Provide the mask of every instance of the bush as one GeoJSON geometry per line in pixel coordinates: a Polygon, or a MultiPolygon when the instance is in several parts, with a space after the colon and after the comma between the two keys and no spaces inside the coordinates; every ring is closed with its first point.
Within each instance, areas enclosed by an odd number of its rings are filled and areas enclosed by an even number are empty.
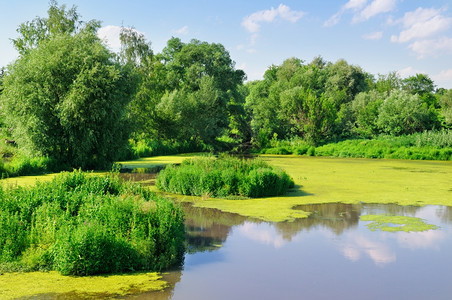
{"type": "Polygon", "coordinates": [[[260,160],[247,160],[229,157],[217,159],[210,157],[202,157],[185,161],[179,166],[170,166],[160,172],[157,178],[156,183],[158,188],[164,191],[188,195],[203,196],[224,197],[236,195],[246,197],[259,197],[274,196],[283,194],[294,184],[291,178],[283,171],[272,167],[260,160]]]}
{"type": "Polygon", "coordinates": [[[12,265],[16,265],[16,269],[29,270],[45,269],[50,270],[57,270],[66,275],[87,275],[142,270],[160,271],[181,264],[183,260],[185,233],[182,210],[168,200],[158,197],[143,187],[129,183],[121,183],[117,175],[96,176],[79,171],[62,173],[51,182],[39,183],[33,188],[11,188],[7,190],[0,189],[0,270],[10,269],[12,265]]]}

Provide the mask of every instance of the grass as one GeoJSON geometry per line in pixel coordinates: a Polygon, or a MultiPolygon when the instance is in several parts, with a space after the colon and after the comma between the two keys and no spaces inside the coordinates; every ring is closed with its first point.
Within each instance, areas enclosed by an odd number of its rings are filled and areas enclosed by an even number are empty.
{"type": "Polygon", "coordinates": [[[452,160],[452,131],[447,130],[441,131],[428,131],[421,133],[397,137],[391,136],[380,136],[370,140],[364,139],[352,139],[343,141],[336,143],[331,143],[316,147],[311,146],[299,138],[294,138],[290,140],[282,141],[274,139],[270,142],[270,148],[262,149],[260,153],[267,154],[289,154],[315,156],[342,157],[369,158],[403,159],[418,160],[452,160]]]}
{"type": "Polygon", "coordinates": [[[293,184],[292,179],[281,169],[272,167],[260,159],[249,160],[231,157],[222,157],[217,159],[213,157],[199,157],[194,159],[184,160],[180,166],[169,166],[160,172],[156,181],[157,188],[163,191],[187,195],[214,197],[226,197],[235,196],[256,198],[261,197],[283,195],[293,184]]]}
{"type": "Polygon", "coordinates": [[[406,216],[397,216],[375,215],[365,215],[360,217],[360,220],[370,222],[367,226],[370,230],[374,231],[378,230],[390,232],[420,232],[430,230],[438,229],[439,227],[435,225],[428,224],[423,220],[419,218],[406,216]]]}
{"type": "Polygon", "coordinates": [[[112,173],[100,176],[77,171],[70,173],[65,172],[46,182],[37,182],[33,187],[19,187],[0,189],[0,270],[8,271],[56,270],[65,275],[88,275],[137,271],[135,270],[156,271],[180,265],[183,259],[184,247],[184,230],[182,210],[170,201],[156,196],[148,190],[138,185],[120,182],[118,174],[112,173]]]}

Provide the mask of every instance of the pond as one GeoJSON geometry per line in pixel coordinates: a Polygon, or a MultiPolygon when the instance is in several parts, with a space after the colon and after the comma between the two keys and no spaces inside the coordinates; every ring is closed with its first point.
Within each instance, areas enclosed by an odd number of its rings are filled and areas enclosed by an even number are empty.
{"type": "MultiPolygon", "coordinates": [[[[449,299],[452,294],[450,271],[452,264],[452,169],[452,162],[315,158],[290,156],[264,156],[263,159],[286,170],[295,181],[296,187],[287,196],[258,199],[236,200],[179,198],[185,210],[188,248],[183,268],[162,274],[169,285],[164,291],[132,294],[119,299],[449,299]]],[[[170,163],[180,163],[184,157],[158,157],[129,163],[129,168],[143,168],[170,163]]],[[[154,175],[136,173],[125,177],[142,182],[154,189],[154,175]]],[[[77,294],[39,294],[30,299],[78,299],[77,294]]],[[[101,294],[91,296],[97,299],[101,294]]]]}
{"type": "Polygon", "coordinates": [[[163,276],[172,286],[165,291],[138,295],[129,298],[138,299],[449,299],[452,292],[450,273],[452,262],[452,208],[441,206],[402,206],[386,204],[343,204],[331,203],[304,206],[299,208],[313,213],[311,217],[290,222],[271,223],[253,220],[234,214],[223,213],[213,209],[200,209],[185,204],[189,247],[183,270],[169,273],[163,276]],[[422,218],[427,224],[439,225],[438,229],[419,232],[400,232],[372,231],[367,226],[370,222],[360,220],[360,216],[382,214],[422,218]]]}

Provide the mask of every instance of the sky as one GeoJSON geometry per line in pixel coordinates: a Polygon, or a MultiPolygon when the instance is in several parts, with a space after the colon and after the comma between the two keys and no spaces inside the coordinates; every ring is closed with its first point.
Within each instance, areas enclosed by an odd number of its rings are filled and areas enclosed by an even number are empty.
{"type": "MultiPolygon", "coordinates": [[[[402,78],[420,73],[427,74],[438,87],[452,89],[452,1],[448,0],[321,0],[317,1],[307,0],[231,0],[227,1],[215,0],[168,0],[162,1],[146,0],[65,0],[57,3],[76,7],[83,21],[95,19],[101,21],[102,27],[98,33],[109,45],[112,50],[117,50],[119,45],[119,30],[121,26],[132,27],[144,35],[152,44],[154,53],[160,52],[171,37],[178,37],[185,43],[192,39],[223,44],[236,64],[236,68],[245,70],[248,80],[259,80],[270,65],[280,65],[286,58],[297,57],[308,63],[317,56],[322,56],[325,60],[333,62],[343,58],[350,64],[360,66],[363,70],[376,76],[396,71],[402,78]]],[[[16,30],[21,23],[33,20],[36,16],[47,17],[48,0],[0,0],[0,67],[6,66],[18,58],[10,40],[17,37],[16,30]]]]}

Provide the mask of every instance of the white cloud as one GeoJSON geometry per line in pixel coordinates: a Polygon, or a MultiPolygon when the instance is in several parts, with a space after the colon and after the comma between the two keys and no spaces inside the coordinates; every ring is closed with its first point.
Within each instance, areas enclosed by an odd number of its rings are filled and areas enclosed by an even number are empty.
{"type": "Polygon", "coordinates": [[[364,7],[367,2],[367,0],[350,0],[343,6],[345,10],[346,9],[353,9],[358,10],[364,7]]]}
{"type": "Polygon", "coordinates": [[[121,46],[120,37],[121,27],[119,26],[109,25],[100,28],[97,33],[97,35],[101,40],[105,41],[110,48],[114,51],[119,51],[119,50],[121,46]]]}
{"type": "Polygon", "coordinates": [[[436,81],[447,81],[452,82],[452,69],[447,69],[449,70],[445,70],[439,71],[441,72],[437,74],[432,76],[432,79],[436,81]]]}
{"type": "Polygon", "coordinates": [[[382,243],[376,242],[367,238],[363,236],[359,236],[355,237],[350,237],[345,244],[341,246],[341,251],[345,257],[349,259],[354,262],[359,260],[363,254],[367,255],[376,265],[381,266],[396,261],[396,254],[386,245],[382,243]]]}
{"type": "Polygon", "coordinates": [[[238,229],[240,233],[249,238],[264,244],[271,245],[275,248],[280,248],[284,246],[288,242],[272,227],[268,227],[266,228],[257,224],[249,222],[246,222],[238,229]]]}
{"type": "Polygon", "coordinates": [[[404,43],[412,40],[426,38],[430,37],[440,32],[447,30],[452,24],[452,18],[443,16],[442,14],[442,10],[432,9],[434,8],[426,9],[420,7],[415,11],[411,12],[407,12],[401,20],[403,24],[404,30],[400,32],[398,36],[395,35],[391,37],[391,41],[394,42],[404,43]]]}
{"type": "Polygon", "coordinates": [[[417,54],[418,58],[423,58],[429,56],[437,56],[443,54],[452,54],[452,38],[444,37],[436,39],[417,40],[412,43],[408,46],[413,52],[417,54]]]}
{"type": "Polygon", "coordinates": [[[447,237],[443,231],[435,230],[430,230],[423,232],[414,232],[408,233],[402,232],[398,233],[397,238],[398,243],[402,246],[407,248],[414,249],[426,249],[428,248],[439,249],[439,243],[447,237]]]}
{"type": "Polygon", "coordinates": [[[372,2],[361,11],[355,15],[352,21],[354,23],[358,22],[365,21],[378,14],[384,13],[392,11],[396,8],[396,1],[398,0],[375,0],[372,2]]]}
{"type": "Polygon", "coordinates": [[[301,11],[296,11],[292,10],[287,6],[281,3],[276,9],[272,7],[271,9],[258,11],[244,18],[241,24],[248,31],[251,33],[257,33],[260,29],[260,23],[271,23],[279,18],[293,23],[297,22],[305,13],[301,11]]]}
{"type": "Polygon", "coordinates": [[[402,78],[404,78],[416,75],[417,74],[424,74],[426,73],[420,70],[414,69],[414,68],[410,66],[405,68],[404,68],[397,71],[397,74],[402,78]]]}
{"type": "Polygon", "coordinates": [[[375,32],[363,35],[362,37],[367,40],[380,40],[382,38],[383,34],[383,32],[379,31],[380,32],[375,32]]]}
{"type": "Polygon", "coordinates": [[[249,44],[247,48],[243,45],[239,45],[238,48],[246,50],[246,52],[250,53],[254,53],[257,51],[253,47],[256,43],[258,36],[258,32],[260,31],[261,23],[270,23],[274,22],[278,20],[284,20],[293,23],[297,22],[301,18],[305,15],[305,12],[292,10],[291,8],[281,3],[276,9],[272,7],[267,10],[263,10],[255,12],[248,16],[243,19],[241,24],[250,34],[249,44]]]}
{"type": "Polygon", "coordinates": [[[397,35],[391,35],[391,41],[395,43],[406,43],[411,42],[408,46],[417,56],[419,59],[431,56],[438,56],[444,54],[452,54],[452,38],[445,36],[440,36],[441,33],[449,29],[452,25],[452,17],[446,16],[444,15],[445,9],[424,8],[420,7],[413,11],[405,13],[404,17],[398,20],[392,22],[393,25],[401,23],[404,29],[397,35]]]}
{"type": "Polygon", "coordinates": [[[187,35],[189,32],[188,26],[184,26],[181,28],[173,31],[177,34],[183,35],[187,35]]]}
{"type": "Polygon", "coordinates": [[[352,10],[357,11],[363,8],[367,2],[367,0],[349,0],[346,4],[342,6],[340,10],[326,21],[325,20],[324,26],[327,27],[333,26],[337,24],[340,20],[343,14],[348,10],[352,10]]]}
{"type": "Polygon", "coordinates": [[[325,27],[334,26],[339,22],[341,18],[344,13],[350,10],[354,12],[352,23],[355,23],[365,21],[378,14],[384,13],[392,11],[396,8],[396,4],[397,0],[373,0],[370,4],[366,6],[368,0],[351,0],[341,7],[339,11],[327,20],[324,24],[325,27]]]}

